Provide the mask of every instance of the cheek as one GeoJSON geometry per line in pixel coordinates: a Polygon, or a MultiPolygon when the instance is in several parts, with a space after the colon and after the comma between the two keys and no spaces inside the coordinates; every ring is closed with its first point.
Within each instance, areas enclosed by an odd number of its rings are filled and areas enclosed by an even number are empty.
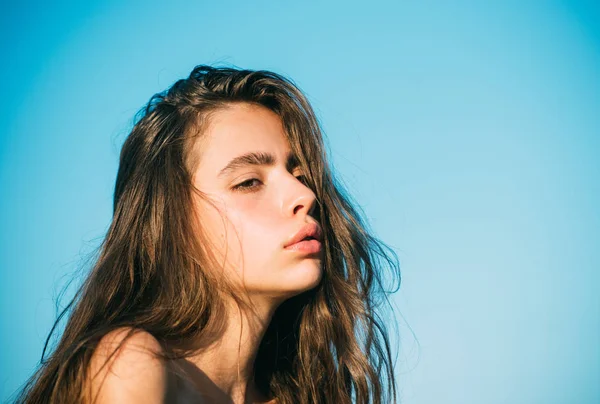
{"type": "Polygon", "coordinates": [[[202,219],[210,233],[210,242],[220,263],[225,265],[228,271],[232,271],[240,275],[244,272],[243,277],[248,278],[263,272],[266,267],[277,267],[282,264],[277,261],[280,257],[277,253],[283,243],[282,221],[278,219],[276,206],[269,204],[267,198],[255,198],[245,195],[227,200],[222,199],[214,206],[204,205],[202,211],[202,219]]]}
{"type": "MultiPolygon", "coordinates": [[[[230,239],[235,239],[234,233],[234,229],[227,214],[227,209],[225,204],[213,201],[213,205],[202,200],[198,208],[199,216],[204,238],[203,242],[208,245],[215,254],[221,263],[231,243],[230,239]]],[[[229,251],[227,253],[229,256],[229,251]]]]}
{"type": "Polygon", "coordinates": [[[244,254],[244,261],[247,263],[254,262],[268,258],[282,241],[281,238],[282,231],[274,213],[274,208],[268,207],[264,204],[261,205],[248,202],[239,204],[235,210],[230,210],[230,224],[239,236],[239,240],[235,236],[230,238],[230,242],[235,244],[233,246],[237,251],[241,247],[244,254]]]}

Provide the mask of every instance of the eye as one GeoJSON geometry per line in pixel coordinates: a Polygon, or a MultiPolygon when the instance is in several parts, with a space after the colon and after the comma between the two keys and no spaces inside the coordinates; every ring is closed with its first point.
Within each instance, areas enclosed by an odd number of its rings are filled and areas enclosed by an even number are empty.
{"type": "Polygon", "coordinates": [[[236,191],[244,191],[251,190],[258,187],[260,185],[255,185],[255,181],[259,183],[261,181],[255,178],[251,178],[251,179],[246,180],[234,186],[232,189],[236,191]]]}

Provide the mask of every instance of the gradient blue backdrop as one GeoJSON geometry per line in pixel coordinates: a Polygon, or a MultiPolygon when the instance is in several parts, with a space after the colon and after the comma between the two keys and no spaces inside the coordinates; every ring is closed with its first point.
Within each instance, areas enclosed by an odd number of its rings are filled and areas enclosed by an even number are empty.
{"type": "Polygon", "coordinates": [[[395,300],[400,324],[397,376],[404,404],[534,403],[600,403],[600,8],[591,1],[411,2],[214,1],[64,2],[50,6],[43,2],[24,1],[16,5],[3,4],[0,13],[0,297],[1,301],[0,398],[4,402],[31,373],[39,360],[43,342],[55,317],[55,296],[88,251],[97,246],[111,219],[111,201],[120,147],[137,109],[152,95],[188,73],[195,64],[222,62],[253,69],[271,69],[291,77],[308,95],[323,122],[334,164],[367,214],[376,233],[396,249],[402,264],[403,285],[395,300]]]}

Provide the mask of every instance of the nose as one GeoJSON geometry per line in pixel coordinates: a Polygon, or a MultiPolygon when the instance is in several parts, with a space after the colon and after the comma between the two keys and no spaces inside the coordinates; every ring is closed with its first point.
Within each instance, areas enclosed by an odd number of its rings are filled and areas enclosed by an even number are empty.
{"type": "Polygon", "coordinates": [[[294,184],[290,186],[288,196],[285,200],[283,209],[285,214],[293,217],[299,215],[310,216],[314,216],[314,211],[317,205],[316,202],[316,196],[313,191],[297,179],[298,178],[293,177],[294,184]]]}

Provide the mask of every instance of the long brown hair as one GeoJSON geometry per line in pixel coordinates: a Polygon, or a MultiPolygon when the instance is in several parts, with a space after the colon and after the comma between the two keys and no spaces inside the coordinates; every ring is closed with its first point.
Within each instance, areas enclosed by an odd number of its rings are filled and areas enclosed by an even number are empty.
{"type": "Polygon", "coordinates": [[[255,382],[266,396],[277,397],[279,403],[385,403],[396,401],[396,387],[390,342],[381,314],[388,295],[400,287],[399,262],[393,250],[374,237],[360,211],[330,169],[319,123],[307,99],[291,80],[272,72],[200,65],[164,92],[154,95],[138,115],[136,123],[122,146],[115,188],[112,222],[99,248],[100,253],[85,281],[57,320],[46,342],[40,367],[23,388],[17,401],[25,403],[68,403],[81,401],[88,367],[94,350],[102,336],[120,327],[147,331],[174,355],[186,356],[199,346],[190,346],[189,341],[206,341],[217,338],[223,306],[216,285],[220,282],[205,269],[214,264],[208,243],[203,243],[202,218],[191,220],[194,189],[190,175],[198,162],[192,152],[197,137],[201,136],[213,113],[234,103],[250,103],[267,107],[281,118],[291,147],[317,199],[316,217],[322,226],[324,242],[323,278],[318,286],[286,301],[278,307],[261,343],[255,362],[255,382]],[[49,341],[63,315],[68,318],[63,332],[50,355],[46,355],[49,341]]]}

